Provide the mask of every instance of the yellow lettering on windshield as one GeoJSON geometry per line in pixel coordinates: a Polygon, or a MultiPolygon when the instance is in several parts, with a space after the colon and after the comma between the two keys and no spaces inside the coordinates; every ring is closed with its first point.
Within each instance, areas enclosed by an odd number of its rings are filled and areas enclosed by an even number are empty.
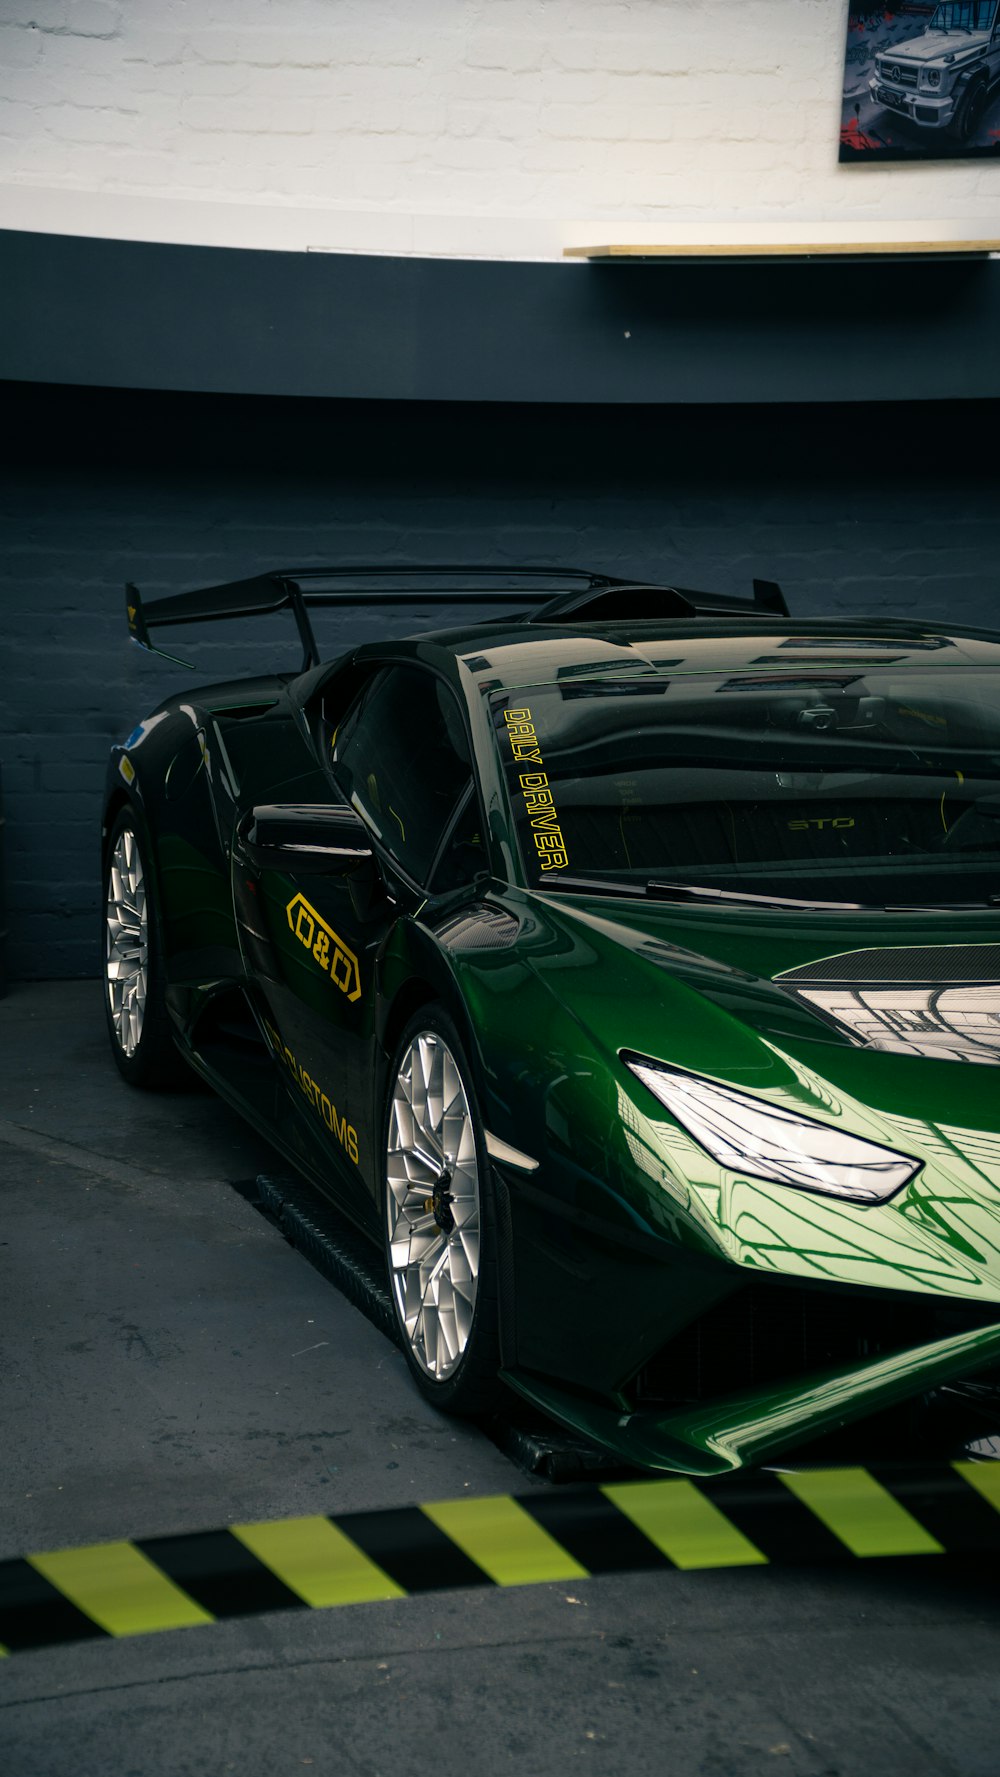
{"type": "MultiPolygon", "coordinates": [[[[541,871],[545,872],[565,868],[570,861],[545,770],[519,772],[519,783],[529,821],[541,871]]],[[[517,765],[535,764],[540,767],[544,764],[530,708],[505,711],[505,720],[513,757],[517,765]]]]}

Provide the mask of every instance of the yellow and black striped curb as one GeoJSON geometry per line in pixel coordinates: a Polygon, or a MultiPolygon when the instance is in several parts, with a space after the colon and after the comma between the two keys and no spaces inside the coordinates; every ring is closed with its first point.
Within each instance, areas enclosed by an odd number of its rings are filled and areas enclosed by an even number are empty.
{"type": "Polygon", "coordinates": [[[278,1519],[180,1535],[126,1540],[27,1556],[0,1563],[0,1640],[6,1653],[65,1642],[145,1633],[282,1609],[325,1608],[448,1589],[572,1582],[605,1572],[825,1563],[859,1558],[1000,1554],[1000,1464],[958,1462],[757,1473],[711,1481],[677,1478],[634,1481],[518,1496],[471,1497],[394,1509],[278,1519]]]}

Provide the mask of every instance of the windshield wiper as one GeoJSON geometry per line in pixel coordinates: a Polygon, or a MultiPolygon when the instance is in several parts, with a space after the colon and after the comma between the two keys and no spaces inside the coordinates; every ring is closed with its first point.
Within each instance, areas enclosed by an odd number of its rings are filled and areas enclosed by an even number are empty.
{"type": "Polygon", "coordinates": [[[647,893],[657,897],[689,899],[715,904],[739,903],[765,907],[782,907],[806,910],[863,911],[866,904],[846,901],[832,901],[747,893],[679,883],[652,880],[646,884],[647,893]]]}
{"type": "Polygon", "coordinates": [[[560,872],[558,877],[539,885],[541,889],[561,888],[584,893],[619,895],[628,897],[688,900],[703,904],[743,904],[762,907],[781,907],[805,910],[862,911],[865,904],[843,901],[826,901],[744,893],[658,880],[640,881],[635,880],[617,881],[594,877],[569,876],[560,872]]]}
{"type": "Polygon", "coordinates": [[[957,903],[863,903],[851,901],[836,901],[756,894],[654,879],[645,882],[634,880],[617,881],[593,877],[570,876],[560,873],[558,877],[538,886],[544,889],[563,888],[574,892],[637,898],[674,899],[704,905],[745,905],[762,908],[788,908],[805,911],[837,912],[906,913],[1000,910],[1000,894],[988,896],[983,900],[957,903]]]}
{"type": "Polygon", "coordinates": [[[608,880],[598,877],[582,877],[559,872],[559,874],[534,886],[541,890],[567,888],[575,892],[619,895],[634,898],[645,898],[647,890],[644,882],[629,879],[621,881],[608,880]]]}
{"type": "Polygon", "coordinates": [[[933,903],[885,904],[881,910],[892,913],[922,912],[995,911],[1000,907],[1000,895],[990,895],[983,900],[957,903],[933,903]]]}

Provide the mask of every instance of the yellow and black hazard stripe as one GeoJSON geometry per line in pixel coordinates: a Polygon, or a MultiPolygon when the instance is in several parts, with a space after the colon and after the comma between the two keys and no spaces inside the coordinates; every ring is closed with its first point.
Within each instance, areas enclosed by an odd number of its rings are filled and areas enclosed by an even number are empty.
{"type": "Polygon", "coordinates": [[[37,1554],[0,1563],[0,1646],[5,1653],[61,1643],[159,1631],[282,1609],[327,1608],[442,1590],[579,1581],[601,1573],[656,1569],[686,1570],[944,1555],[1000,1555],[1000,1464],[956,1463],[749,1473],[716,1481],[682,1478],[639,1480],[516,1496],[468,1497],[394,1509],[265,1521],[186,1534],[127,1540],[37,1554]]]}

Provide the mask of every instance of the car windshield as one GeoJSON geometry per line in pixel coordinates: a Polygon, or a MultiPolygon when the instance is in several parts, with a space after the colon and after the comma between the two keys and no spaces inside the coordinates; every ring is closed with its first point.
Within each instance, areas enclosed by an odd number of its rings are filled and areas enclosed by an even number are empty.
{"type": "Polygon", "coordinates": [[[493,697],[494,722],[527,883],[553,889],[591,878],[630,892],[687,891],[837,905],[984,905],[1000,896],[1000,672],[975,667],[883,668],[672,675],[653,672],[622,678],[578,679],[493,697]]]}
{"type": "Polygon", "coordinates": [[[990,28],[996,8],[996,0],[942,0],[935,10],[928,29],[944,31],[972,30],[983,31],[990,28]]]}

